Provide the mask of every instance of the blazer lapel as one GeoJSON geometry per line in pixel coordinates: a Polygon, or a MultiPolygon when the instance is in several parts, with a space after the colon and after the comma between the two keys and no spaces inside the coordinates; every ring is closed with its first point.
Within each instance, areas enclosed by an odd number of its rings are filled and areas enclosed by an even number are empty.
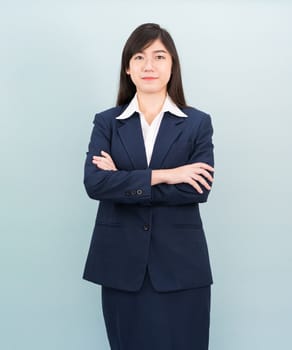
{"type": "Polygon", "coordinates": [[[141,126],[139,115],[136,111],[132,116],[126,119],[116,120],[120,125],[118,128],[118,133],[130,159],[134,168],[139,169],[143,169],[147,168],[147,162],[146,155],[141,126]]]}
{"type": "Polygon", "coordinates": [[[155,143],[149,167],[153,169],[157,169],[163,165],[163,162],[171,146],[180,135],[182,133],[184,126],[185,118],[181,117],[177,117],[168,112],[166,112],[163,117],[159,130],[155,143]]]}

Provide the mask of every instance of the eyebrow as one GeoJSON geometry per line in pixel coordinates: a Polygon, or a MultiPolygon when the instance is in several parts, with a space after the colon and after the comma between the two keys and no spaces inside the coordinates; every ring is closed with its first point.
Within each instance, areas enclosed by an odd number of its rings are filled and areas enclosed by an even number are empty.
{"type": "MultiPolygon", "coordinates": [[[[168,53],[168,51],[161,49],[157,49],[159,50],[154,50],[153,53],[168,53]]],[[[139,51],[135,54],[142,53],[145,51],[143,50],[139,51]]]]}
{"type": "Polygon", "coordinates": [[[158,50],[155,50],[152,52],[157,53],[166,53],[168,52],[162,49],[158,50]]]}

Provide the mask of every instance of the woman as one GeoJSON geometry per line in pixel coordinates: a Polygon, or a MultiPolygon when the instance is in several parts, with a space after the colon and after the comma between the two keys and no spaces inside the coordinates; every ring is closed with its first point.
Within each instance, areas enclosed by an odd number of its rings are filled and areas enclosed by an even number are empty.
{"type": "Polygon", "coordinates": [[[179,61],[174,43],[168,32],[157,24],[147,23],[136,28],[127,41],[123,50],[117,106],[96,115],[85,166],[84,184],[89,197],[100,201],[84,274],[85,279],[102,285],[102,308],[111,350],[208,350],[210,307],[210,286],[212,282],[207,246],[199,211],[199,203],[206,202],[212,184],[213,162],[212,127],[209,115],[186,105],[183,91],[179,61]]]}

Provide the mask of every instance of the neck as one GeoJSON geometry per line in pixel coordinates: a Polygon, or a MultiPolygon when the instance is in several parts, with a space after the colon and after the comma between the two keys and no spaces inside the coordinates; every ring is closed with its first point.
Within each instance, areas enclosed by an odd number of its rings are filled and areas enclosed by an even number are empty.
{"type": "Polygon", "coordinates": [[[137,95],[139,107],[140,111],[142,112],[146,119],[150,120],[154,118],[161,110],[165,100],[166,96],[166,91],[163,91],[159,93],[148,94],[137,92],[137,95]]]}

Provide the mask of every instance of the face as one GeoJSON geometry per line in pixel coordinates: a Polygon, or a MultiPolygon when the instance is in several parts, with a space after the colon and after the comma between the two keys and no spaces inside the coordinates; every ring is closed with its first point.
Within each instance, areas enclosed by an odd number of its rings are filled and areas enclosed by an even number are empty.
{"type": "Polygon", "coordinates": [[[160,40],[158,38],[149,46],[141,51],[133,55],[129,62],[129,67],[125,72],[130,75],[132,81],[136,87],[138,93],[166,93],[167,89],[167,84],[171,76],[172,59],[170,54],[160,40]]]}

